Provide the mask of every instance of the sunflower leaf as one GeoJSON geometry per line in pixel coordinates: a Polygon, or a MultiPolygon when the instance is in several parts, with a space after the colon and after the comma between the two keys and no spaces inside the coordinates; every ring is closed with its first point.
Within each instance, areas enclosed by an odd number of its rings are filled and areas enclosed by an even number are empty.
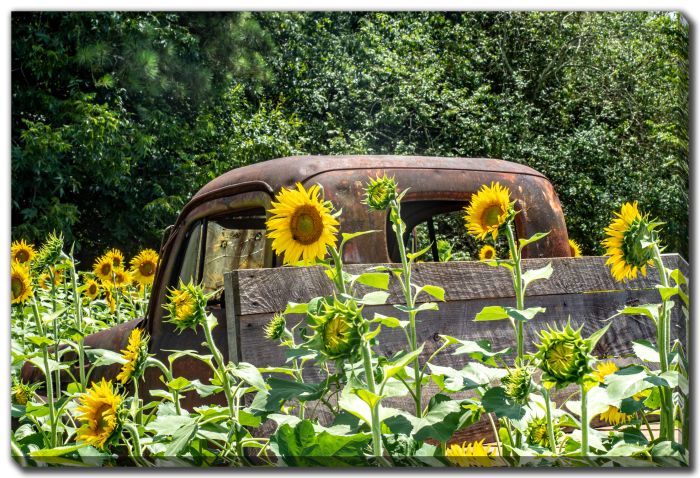
{"type": "Polygon", "coordinates": [[[381,272],[367,272],[355,277],[354,281],[356,281],[362,284],[372,287],[385,290],[388,288],[390,276],[388,274],[381,272]]]}
{"type": "Polygon", "coordinates": [[[381,305],[385,304],[388,297],[389,297],[389,293],[382,291],[375,291],[364,295],[358,302],[367,305],[381,305]]]}
{"type": "Polygon", "coordinates": [[[424,254],[431,249],[432,245],[433,244],[429,244],[429,245],[422,249],[416,252],[412,253],[408,253],[406,254],[409,260],[412,262],[424,254]]]}
{"type": "Polygon", "coordinates": [[[643,315],[651,319],[654,323],[658,322],[659,312],[659,304],[647,304],[639,306],[632,306],[626,307],[613,316],[614,317],[621,315],[643,315]]]}
{"type": "Polygon", "coordinates": [[[343,244],[355,238],[360,236],[378,232],[381,232],[377,230],[368,230],[366,231],[362,231],[354,233],[342,233],[342,244],[343,244]]]}
{"type": "Polygon", "coordinates": [[[418,289],[416,293],[416,297],[420,292],[424,292],[441,301],[445,301],[445,291],[442,287],[431,285],[424,285],[418,289]]]}
{"type": "Polygon", "coordinates": [[[524,239],[523,238],[519,239],[519,249],[521,252],[523,248],[529,244],[533,243],[545,237],[549,234],[549,232],[541,233],[543,232],[538,232],[531,236],[530,238],[524,239]]]}
{"type": "Polygon", "coordinates": [[[390,328],[405,327],[409,325],[409,321],[402,321],[394,317],[385,316],[376,312],[372,321],[372,322],[376,322],[390,328]]]}
{"type": "Polygon", "coordinates": [[[500,306],[485,306],[480,312],[475,315],[474,321],[490,321],[508,319],[508,314],[504,308],[500,306]]]}
{"type": "Polygon", "coordinates": [[[308,303],[299,303],[289,302],[285,309],[284,314],[303,314],[307,313],[308,307],[308,303]]]}
{"type": "Polygon", "coordinates": [[[549,279],[553,272],[553,269],[551,263],[549,263],[542,268],[531,270],[526,271],[522,274],[523,288],[525,288],[532,282],[536,280],[545,279],[549,279]]]}

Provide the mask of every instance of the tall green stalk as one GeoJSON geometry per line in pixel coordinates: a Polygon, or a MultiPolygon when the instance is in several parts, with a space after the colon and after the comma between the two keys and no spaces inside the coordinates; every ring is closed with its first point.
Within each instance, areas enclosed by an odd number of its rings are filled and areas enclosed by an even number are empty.
{"type": "MultiPolygon", "coordinates": [[[[50,437],[49,442],[51,449],[57,445],[57,428],[55,406],[53,384],[52,373],[51,375],[49,364],[49,355],[47,345],[43,344],[40,347],[42,353],[42,357],[46,381],[47,399],[47,403],[46,404],[49,410],[50,432],[50,437]]],[[[41,317],[35,297],[32,297],[32,307],[36,322],[37,330],[40,337],[47,337],[43,326],[41,317]]]]}
{"type": "MultiPolygon", "coordinates": [[[[522,310],[524,307],[524,291],[522,279],[522,275],[521,254],[516,244],[513,229],[510,221],[506,223],[505,231],[508,241],[510,251],[514,262],[514,266],[512,272],[512,278],[516,301],[516,308],[522,310]]],[[[516,365],[523,363],[524,357],[524,330],[522,321],[511,321],[513,324],[516,338],[517,352],[516,365]]]]}
{"type": "Polygon", "coordinates": [[[73,298],[75,309],[75,326],[79,333],[79,336],[77,341],[78,349],[78,358],[79,374],[81,389],[83,393],[86,389],[85,365],[84,350],[83,325],[82,306],[78,290],[74,259],[71,252],[70,262],[71,266],[70,270],[73,298]]]}
{"type": "MultiPolygon", "coordinates": [[[[373,454],[377,457],[383,457],[383,447],[381,437],[381,424],[379,420],[379,404],[375,404],[371,409],[371,416],[372,442],[373,454]]],[[[369,392],[376,396],[376,386],[372,366],[370,344],[363,340],[362,349],[362,353],[364,369],[369,392]]]]}
{"type": "Polygon", "coordinates": [[[589,452],[589,419],[588,414],[587,391],[584,384],[581,384],[580,389],[581,387],[581,456],[588,456],[589,452]]]}
{"type": "MultiPolygon", "coordinates": [[[[665,300],[661,306],[659,313],[659,319],[657,323],[657,345],[660,358],[660,368],[662,374],[669,371],[668,357],[670,348],[670,313],[665,300]]],[[[674,407],[672,397],[672,391],[670,387],[662,386],[660,389],[661,406],[660,415],[660,435],[664,440],[673,441],[675,425],[674,422],[674,407]]],[[[663,263],[658,245],[654,243],[654,261],[658,270],[662,287],[669,288],[668,274],[663,263]]]]}
{"type": "MultiPolygon", "coordinates": [[[[411,263],[408,259],[404,242],[403,236],[405,232],[405,226],[401,218],[400,207],[400,200],[393,199],[390,203],[390,219],[394,227],[395,234],[399,249],[402,269],[402,279],[400,278],[402,289],[408,310],[409,322],[409,343],[410,351],[413,352],[417,349],[417,341],[415,299],[411,290],[411,263]]],[[[414,390],[413,394],[416,410],[416,415],[419,419],[423,416],[422,397],[421,371],[419,358],[417,355],[413,362],[414,374],[414,390]]]]}

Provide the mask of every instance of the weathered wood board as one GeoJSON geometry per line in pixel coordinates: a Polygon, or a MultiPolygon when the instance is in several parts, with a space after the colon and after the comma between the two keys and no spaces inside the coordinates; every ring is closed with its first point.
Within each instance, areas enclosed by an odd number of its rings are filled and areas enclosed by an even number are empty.
{"type": "MultiPolygon", "coordinates": [[[[624,306],[661,302],[655,286],[658,282],[658,271],[648,267],[648,275],[625,283],[618,283],[611,276],[604,257],[533,259],[523,261],[524,270],[538,269],[551,262],[554,271],[550,279],[533,282],[527,289],[525,307],[541,306],[547,310],[525,325],[525,352],[533,351],[538,332],[550,324],[563,325],[569,319],[575,329],[582,325],[584,337],[607,324],[611,317],[624,306]]],[[[412,272],[413,283],[440,285],[445,289],[445,302],[439,302],[439,310],[422,312],[418,315],[417,328],[419,343],[425,343],[421,360],[426,360],[441,344],[440,335],[450,335],[461,339],[487,340],[495,351],[515,346],[513,330],[508,321],[474,322],[474,316],[486,305],[515,306],[511,275],[506,269],[477,262],[415,263],[412,272]]],[[[231,360],[248,362],[261,367],[284,364],[284,349],[264,338],[263,329],[274,314],[284,310],[288,302],[305,302],[314,297],[333,294],[333,286],[321,267],[236,270],[226,274],[226,325],[231,360]]],[[[621,316],[612,319],[612,325],[593,352],[600,357],[623,358],[632,355],[632,340],[653,338],[656,330],[650,320],[640,316],[621,316]]],[[[364,307],[365,317],[372,318],[375,312],[404,319],[404,314],[392,306],[404,302],[399,282],[392,276],[389,287],[390,294],[386,305],[364,307]]],[[[407,348],[405,335],[399,329],[383,329],[378,338],[378,352],[389,356],[407,348]]],[[[673,309],[671,323],[672,339],[685,340],[685,321],[678,303],[673,309]]],[[[434,359],[434,363],[459,369],[469,360],[468,356],[450,354],[449,348],[434,359]]],[[[688,277],[688,264],[677,254],[663,255],[666,266],[671,269],[679,269],[688,277]]],[[[469,438],[491,435],[485,422],[468,428],[469,438]]],[[[413,403],[407,398],[387,400],[387,405],[409,409],[413,403]]],[[[358,274],[377,264],[346,266],[349,273],[358,274]]],[[[424,404],[437,390],[433,384],[425,389],[424,404]]],[[[310,367],[304,378],[310,381],[321,380],[310,367]]],[[[376,290],[358,284],[356,288],[359,295],[376,290]]],[[[572,392],[566,389],[553,398],[561,400],[572,392]]],[[[431,301],[430,296],[422,295],[418,302],[431,301]]],[[[300,316],[290,316],[288,321],[301,320],[300,316]]],[[[322,422],[329,417],[318,416],[322,422]]]]}

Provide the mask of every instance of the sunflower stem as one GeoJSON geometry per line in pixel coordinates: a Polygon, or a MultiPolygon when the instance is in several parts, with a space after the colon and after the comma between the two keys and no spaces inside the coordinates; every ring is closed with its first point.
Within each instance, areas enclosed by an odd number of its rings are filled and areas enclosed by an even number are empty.
{"type": "Polygon", "coordinates": [[[542,388],[543,393],[545,400],[546,410],[547,430],[549,441],[551,451],[555,454],[557,454],[555,437],[552,416],[551,405],[551,401],[550,396],[547,390],[543,386],[542,388]]]}
{"type": "MultiPolygon", "coordinates": [[[[371,416],[372,444],[374,457],[383,457],[383,448],[380,429],[381,425],[379,418],[379,403],[378,403],[371,407],[371,416]]],[[[376,386],[372,367],[370,343],[364,342],[362,346],[362,353],[364,369],[368,388],[368,391],[374,395],[376,395],[376,386]]]]}
{"type": "Polygon", "coordinates": [[[80,379],[81,391],[85,391],[87,387],[85,373],[84,348],[83,327],[82,306],[78,292],[74,258],[71,251],[70,262],[71,266],[70,270],[71,282],[76,314],[75,313],[76,327],[79,333],[79,336],[77,341],[78,349],[79,375],[80,379]]]}
{"type": "MultiPolygon", "coordinates": [[[[53,321],[54,347],[54,359],[58,364],[59,360],[59,334],[58,317],[54,317],[53,321]]],[[[50,266],[48,269],[51,283],[51,294],[52,314],[56,314],[57,304],[56,295],[55,274],[50,266]]],[[[56,386],[55,395],[56,399],[59,399],[61,394],[60,383],[60,369],[57,369],[55,373],[55,388],[56,386]]]]}
{"type": "MultiPolygon", "coordinates": [[[[660,368],[662,374],[669,371],[669,367],[668,358],[670,345],[669,310],[664,300],[659,311],[659,319],[657,325],[657,345],[660,358],[660,368]]],[[[662,439],[669,441],[673,441],[674,437],[674,413],[671,387],[663,386],[660,389],[661,405],[660,422],[660,435],[662,439]]],[[[653,248],[654,257],[653,259],[658,270],[661,284],[665,288],[669,287],[668,275],[662,259],[658,244],[654,243],[653,248]]]]}
{"type": "MultiPolygon", "coordinates": [[[[46,344],[42,345],[40,348],[42,352],[42,356],[44,367],[44,373],[46,380],[47,400],[47,404],[49,411],[49,418],[51,430],[49,440],[50,448],[56,447],[57,435],[56,430],[55,405],[54,401],[52,377],[49,366],[49,356],[46,344]]],[[[41,337],[46,337],[41,318],[35,297],[32,297],[32,307],[37,325],[38,332],[41,337]]]]}
{"type": "MultiPolygon", "coordinates": [[[[512,272],[512,277],[516,301],[516,308],[520,310],[524,309],[524,290],[522,286],[522,273],[521,256],[516,244],[511,221],[507,221],[505,229],[510,251],[514,262],[514,266],[512,272]]],[[[514,325],[517,348],[517,364],[522,364],[524,357],[524,330],[522,321],[516,321],[514,325]]]]}
{"type": "Polygon", "coordinates": [[[581,383],[581,438],[581,452],[582,456],[587,456],[589,453],[589,423],[588,414],[587,391],[585,385],[581,383]]]}
{"type": "MultiPolygon", "coordinates": [[[[404,280],[402,281],[404,296],[409,313],[409,341],[410,351],[414,352],[417,348],[416,317],[417,312],[414,310],[415,302],[411,289],[411,262],[408,260],[403,237],[405,230],[405,226],[401,218],[400,201],[393,199],[390,203],[390,220],[394,226],[394,230],[399,249],[402,267],[402,273],[404,280]]],[[[413,395],[416,407],[416,415],[419,419],[423,416],[422,403],[422,392],[420,360],[417,356],[413,362],[414,374],[414,384],[415,390],[413,395]]]]}

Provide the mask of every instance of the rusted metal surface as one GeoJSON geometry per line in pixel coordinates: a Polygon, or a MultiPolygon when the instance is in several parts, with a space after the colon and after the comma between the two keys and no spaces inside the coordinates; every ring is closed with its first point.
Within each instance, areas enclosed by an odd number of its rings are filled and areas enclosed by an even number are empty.
{"type": "MultiPolygon", "coordinates": [[[[151,334],[150,352],[166,363],[169,350],[202,350],[203,335],[188,331],[177,334],[172,326],[165,322],[163,306],[169,287],[176,285],[182,250],[189,227],[198,219],[244,207],[262,207],[268,209],[274,194],[284,187],[292,187],[298,182],[308,186],[317,183],[323,187],[325,197],[344,213],[339,217],[341,233],[376,229],[382,233],[358,237],[346,246],[343,259],[349,264],[390,262],[387,246],[387,227],[386,212],[370,212],[361,201],[368,178],[385,174],[395,177],[401,189],[410,188],[404,202],[435,200],[467,203],[469,199],[482,185],[497,181],[511,190],[511,199],[517,200],[517,208],[523,211],[516,217],[516,232],[519,237],[528,237],[536,232],[551,231],[546,238],[525,248],[523,257],[570,257],[565,220],[559,200],[550,182],[540,173],[529,167],[502,160],[479,158],[464,158],[377,156],[355,156],[314,156],[281,158],[232,170],[213,180],[198,191],[183,209],[161,248],[160,261],[143,327],[151,334]]],[[[88,338],[91,344],[116,351],[124,347],[131,327],[125,324],[88,338]]],[[[189,357],[182,357],[174,362],[175,374],[205,381],[210,375],[207,365],[189,357]]],[[[211,310],[218,317],[219,325],[214,331],[214,340],[225,354],[228,348],[224,304],[220,304],[211,310]]],[[[165,388],[158,379],[159,372],[151,368],[146,376],[147,388],[165,388]]],[[[184,407],[202,403],[201,398],[191,395],[185,398],[184,407]]],[[[266,265],[272,266],[272,254],[268,245],[266,265]]],[[[210,397],[209,402],[218,400],[210,397]]]]}

